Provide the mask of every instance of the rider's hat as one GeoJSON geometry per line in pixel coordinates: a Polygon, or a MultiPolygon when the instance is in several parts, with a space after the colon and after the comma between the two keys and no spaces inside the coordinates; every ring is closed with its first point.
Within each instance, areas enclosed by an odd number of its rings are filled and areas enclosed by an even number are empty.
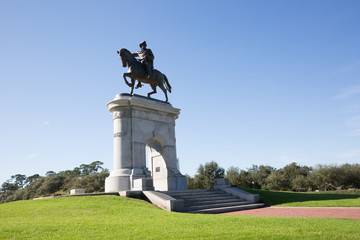
{"type": "Polygon", "coordinates": [[[146,41],[142,41],[139,45],[141,47],[143,45],[147,46],[147,45],[146,41]]]}

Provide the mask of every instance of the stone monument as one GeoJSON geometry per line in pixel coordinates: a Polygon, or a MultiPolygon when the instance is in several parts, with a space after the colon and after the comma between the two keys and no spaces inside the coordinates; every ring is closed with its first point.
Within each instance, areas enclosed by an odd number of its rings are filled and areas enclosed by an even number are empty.
{"type": "Polygon", "coordinates": [[[153,62],[154,56],[151,50],[147,48],[147,43],[144,41],[140,43],[140,51],[133,53],[125,49],[118,51],[123,67],[128,67],[129,71],[123,74],[124,81],[131,89],[130,94],[118,94],[115,99],[109,102],[107,106],[113,117],[114,124],[113,141],[114,145],[113,160],[113,169],[105,182],[105,192],[124,191],[129,191],[158,190],[162,191],[177,190],[183,190],[187,189],[186,177],[179,172],[176,152],[175,121],[180,113],[180,109],[175,108],[168,102],[167,91],[171,92],[171,87],[166,76],[159,71],[153,68],[153,62]],[[133,94],[136,79],[138,83],[135,88],[143,87],[141,83],[149,84],[153,90],[145,97],[133,94]],[[155,94],[157,85],[162,89],[166,98],[166,102],[150,98],[150,95],[155,94]],[[131,83],[128,82],[127,77],[131,79],[131,83]]]}
{"type": "Polygon", "coordinates": [[[179,117],[180,109],[175,108],[169,103],[136,95],[124,94],[118,94],[115,99],[109,102],[107,106],[113,117],[114,124],[113,141],[114,145],[113,160],[113,169],[110,174],[105,183],[105,192],[136,190],[158,190],[162,191],[177,190],[183,190],[187,189],[186,177],[179,172],[176,153],[175,120],[179,117]]]}
{"type": "Polygon", "coordinates": [[[263,207],[264,203],[259,203],[259,196],[231,187],[227,179],[215,179],[214,190],[202,191],[196,191],[187,190],[187,182],[186,177],[180,173],[176,153],[175,121],[180,113],[180,109],[173,107],[168,101],[167,91],[171,93],[171,87],[166,76],[159,71],[153,68],[154,55],[151,50],[147,48],[147,43],[144,41],[139,44],[141,50],[133,53],[124,48],[117,52],[121,60],[123,67],[128,67],[128,72],[123,74],[124,81],[131,89],[130,94],[119,94],[106,105],[113,117],[113,150],[113,169],[105,181],[105,192],[119,192],[120,196],[133,197],[143,197],[155,205],[168,211],[176,211],[194,213],[218,213],[263,207]],[[154,91],[148,93],[146,97],[133,94],[134,88],[143,87],[142,83],[149,84],[154,91]],[[149,97],[155,93],[158,86],[165,94],[165,101],[157,100],[149,97]],[[186,190],[188,191],[173,191],[175,190],[186,190]],[[195,197],[198,201],[192,201],[195,197]],[[184,201],[188,201],[185,206],[184,201]]]}

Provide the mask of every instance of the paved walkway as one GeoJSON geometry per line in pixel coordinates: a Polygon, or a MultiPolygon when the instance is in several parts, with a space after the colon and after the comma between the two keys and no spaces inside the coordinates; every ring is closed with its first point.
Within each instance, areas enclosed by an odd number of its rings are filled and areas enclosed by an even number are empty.
{"type": "Polygon", "coordinates": [[[223,214],[234,215],[242,215],[263,216],[286,217],[303,217],[326,218],[343,218],[356,219],[360,219],[360,207],[301,207],[268,207],[264,208],[260,208],[256,209],[225,213],[223,214]]]}

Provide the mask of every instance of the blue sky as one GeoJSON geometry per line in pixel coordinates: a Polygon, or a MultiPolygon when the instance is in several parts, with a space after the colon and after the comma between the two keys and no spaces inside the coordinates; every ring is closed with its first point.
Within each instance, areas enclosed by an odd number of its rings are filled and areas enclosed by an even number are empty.
{"type": "MultiPolygon", "coordinates": [[[[154,67],[166,74],[173,88],[169,98],[172,105],[183,110],[176,123],[177,151],[182,173],[193,175],[200,164],[214,160],[226,169],[235,165],[244,170],[254,164],[270,165],[278,169],[294,161],[302,165],[360,163],[360,1],[14,1],[0,0],[0,132],[0,184],[18,172],[27,176],[37,173],[43,175],[49,170],[58,171],[71,169],[82,164],[101,160],[106,168],[112,169],[112,118],[105,105],[117,94],[130,91],[121,78],[125,71],[115,51],[124,48],[136,51],[140,42],[146,40],[155,55],[154,67]]],[[[143,95],[152,90],[148,85],[135,92],[143,95]]],[[[154,98],[165,99],[160,91],[154,98]]]]}

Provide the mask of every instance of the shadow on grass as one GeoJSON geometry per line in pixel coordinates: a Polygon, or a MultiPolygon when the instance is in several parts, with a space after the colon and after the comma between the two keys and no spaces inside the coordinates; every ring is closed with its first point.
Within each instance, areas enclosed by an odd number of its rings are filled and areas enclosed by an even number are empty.
{"type": "Polygon", "coordinates": [[[323,192],[319,193],[305,193],[289,192],[273,191],[254,189],[243,189],[246,191],[255,194],[259,194],[261,199],[268,205],[275,205],[291,203],[302,203],[310,201],[316,201],[337,200],[360,199],[360,195],[356,194],[348,194],[326,193],[323,192]]]}

